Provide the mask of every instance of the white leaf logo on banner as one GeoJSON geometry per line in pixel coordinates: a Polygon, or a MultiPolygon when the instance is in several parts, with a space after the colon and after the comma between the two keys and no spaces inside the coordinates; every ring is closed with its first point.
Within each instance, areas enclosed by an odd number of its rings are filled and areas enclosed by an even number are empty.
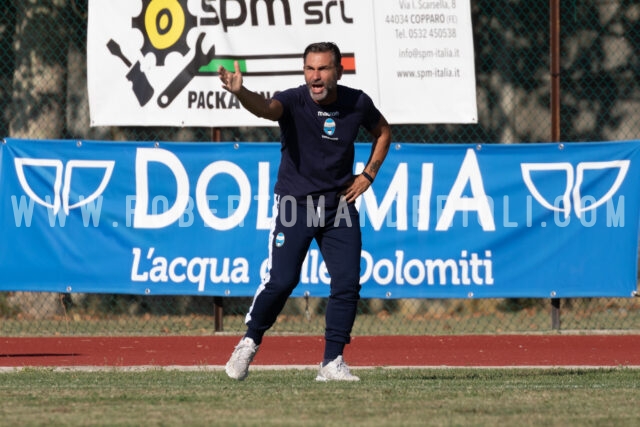
{"type": "Polygon", "coordinates": [[[70,210],[87,204],[98,198],[105,189],[111,177],[115,163],[115,161],[89,160],[72,160],[68,161],[65,168],[62,162],[56,159],[15,158],[14,162],[18,179],[23,189],[27,195],[39,204],[52,209],[54,214],[57,214],[61,207],[67,216],[70,210]],[[72,171],[79,168],[104,169],[104,173],[100,183],[93,193],[78,202],[73,204],[69,204],[71,188],[72,171]],[[24,171],[25,167],[38,168],[54,168],[55,172],[52,191],[53,195],[53,203],[48,202],[39,197],[29,184],[24,171]]]}
{"type": "Polygon", "coordinates": [[[630,160],[613,160],[615,161],[592,162],[580,162],[577,166],[574,174],[574,167],[569,163],[564,162],[556,163],[522,163],[521,167],[523,179],[530,192],[537,201],[544,207],[550,210],[564,213],[565,218],[569,217],[572,209],[572,199],[573,201],[573,209],[577,217],[581,218],[583,212],[593,210],[607,202],[616,193],[626,176],[630,164],[630,160]],[[595,170],[614,169],[618,168],[618,173],[614,182],[607,192],[599,199],[588,206],[582,206],[582,200],[581,188],[584,178],[584,172],[588,170],[595,170]],[[533,171],[566,171],[566,185],[562,197],[562,207],[556,206],[545,199],[533,182],[531,175],[533,171]]]}

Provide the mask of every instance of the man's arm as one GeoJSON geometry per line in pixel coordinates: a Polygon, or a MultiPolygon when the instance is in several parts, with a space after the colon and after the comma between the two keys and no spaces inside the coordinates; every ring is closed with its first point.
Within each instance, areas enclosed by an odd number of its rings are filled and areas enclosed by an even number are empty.
{"type": "Polygon", "coordinates": [[[372,183],[364,174],[368,175],[373,181],[378,172],[388,153],[391,142],[391,132],[390,125],[382,115],[378,124],[371,132],[374,137],[370,156],[362,174],[356,176],[351,185],[345,190],[344,195],[349,203],[353,202],[363,193],[367,190],[372,183]]]}
{"type": "Polygon", "coordinates": [[[281,103],[274,99],[266,99],[260,94],[249,90],[243,86],[243,81],[238,62],[234,60],[234,72],[230,72],[220,65],[218,72],[223,85],[222,87],[236,96],[240,102],[248,111],[257,116],[271,120],[276,121],[282,116],[283,111],[283,107],[281,103]]]}
{"type": "Polygon", "coordinates": [[[375,179],[380,167],[384,161],[390,148],[391,140],[391,133],[390,126],[384,117],[382,115],[379,122],[372,132],[373,137],[374,137],[371,154],[367,164],[365,167],[364,172],[368,173],[371,177],[375,179]]]}

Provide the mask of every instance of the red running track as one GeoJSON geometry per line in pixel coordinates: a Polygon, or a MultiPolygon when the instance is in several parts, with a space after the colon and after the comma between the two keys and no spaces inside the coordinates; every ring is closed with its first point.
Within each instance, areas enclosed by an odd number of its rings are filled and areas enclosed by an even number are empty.
{"type": "MultiPolygon", "coordinates": [[[[459,367],[575,366],[594,367],[627,366],[640,367],[640,335],[470,335],[462,336],[374,336],[355,337],[345,351],[345,359],[351,366],[413,366],[436,367],[444,366],[459,367]]],[[[24,338],[0,337],[0,367],[81,367],[190,366],[220,366],[224,364],[238,341],[239,336],[169,336],[165,337],[66,337],[24,338]]],[[[266,336],[252,365],[315,365],[320,362],[323,351],[323,338],[319,336],[266,336]]]]}

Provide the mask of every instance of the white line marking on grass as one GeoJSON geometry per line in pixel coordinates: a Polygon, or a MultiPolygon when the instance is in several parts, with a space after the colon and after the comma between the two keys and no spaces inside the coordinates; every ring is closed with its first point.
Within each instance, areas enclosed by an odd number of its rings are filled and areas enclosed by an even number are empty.
{"type": "MultiPolygon", "coordinates": [[[[134,366],[62,366],[58,367],[38,366],[4,367],[0,367],[0,374],[20,372],[27,370],[38,370],[54,372],[135,372],[158,371],[176,371],[191,372],[224,371],[224,365],[197,365],[193,366],[171,365],[166,366],[152,365],[138,365],[134,366]]],[[[542,369],[592,370],[603,369],[640,369],[640,365],[528,365],[506,366],[460,366],[438,365],[431,366],[425,365],[417,366],[413,365],[399,366],[350,366],[350,370],[373,370],[380,369],[387,370],[410,369],[422,370],[437,369],[503,369],[507,370],[520,369],[542,369]]],[[[317,370],[319,365],[252,365],[250,371],[309,370],[317,370]]]]}

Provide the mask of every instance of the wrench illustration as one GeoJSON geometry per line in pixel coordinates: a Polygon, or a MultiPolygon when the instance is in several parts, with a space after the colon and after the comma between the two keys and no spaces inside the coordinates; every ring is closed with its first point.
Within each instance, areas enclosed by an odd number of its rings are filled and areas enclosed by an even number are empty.
{"type": "Polygon", "coordinates": [[[202,43],[206,33],[201,33],[198,37],[196,44],[196,52],[193,58],[186,66],[174,79],[164,91],[159,96],[157,100],[159,106],[165,109],[187,85],[199,71],[200,67],[207,65],[214,58],[215,52],[215,45],[210,48],[208,52],[205,53],[202,48],[202,43]]]}

